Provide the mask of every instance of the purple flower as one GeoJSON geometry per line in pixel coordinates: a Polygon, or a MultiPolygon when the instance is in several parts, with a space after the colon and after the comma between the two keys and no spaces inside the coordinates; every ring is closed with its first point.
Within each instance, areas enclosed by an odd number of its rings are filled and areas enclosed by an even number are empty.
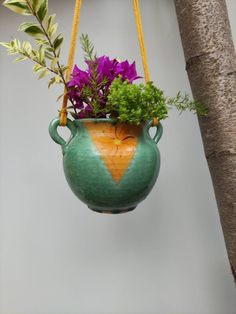
{"type": "Polygon", "coordinates": [[[97,72],[98,76],[97,80],[98,84],[104,80],[105,79],[107,79],[109,85],[111,84],[113,80],[119,76],[121,76],[122,80],[129,80],[130,83],[139,78],[141,77],[137,76],[135,61],[131,64],[130,65],[128,61],[120,62],[116,59],[111,60],[108,56],[103,56],[96,59],[95,64],[93,62],[89,61],[85,62],[88,64],[88,71],[92,76],[93,70],[95,67],[97,72]]]}
{"type": "Polygon", "coordinates": [[[78,87],[78,89],[84,88],[83,87],[83,86],[88,84],[89,82],[89,75],[87,71],[80,70],[75,64],[72,74],[72,79],[69,81],[68,86],[69,87],[78,87]]]}
{"type": "Polygon", "coordinates": [[[98,82],[99,82],[105,79],[106,81],[107,79],[107,83],[109,86],[116,77],[117,73],[116,74],[117,64],[118,62],[114,59],[115,60],[110,60],[109,57],[103,56],[97,59],[97,64],[98,82]]]}
{"type": "MultiPolygon", "coordinates": [[[[104,55],[95,59],[94,61],[88,60],[85,61],[87,65],[87,69],[84,71],[80,69],[75,65],[71,76],[71,79],[68,83],[69,92],[68,94],[73,104],[73,106],[78,115],[78,118],[94,117],[93,106],[94,103],[102,109],[106,108],[107,99],[109,92],[109,88],[115,78],[121,77],[122,80],[127,80],[131,83],[141,77],[137,76],[135,61],[131,64],[127,61],[120,62],[116,59],[111,59],[107,56],[104,55]]],[[[106,116],[103,113],[101,117],[106,116]]]]}
{"type": "Polygon", "coordinates": [[[134,62],[130,65],[126,59],[126,61],[119,63],[118,62],[117,69],[117,76],[120,75],[121,75],[122,80],[129,80],[130,84],[131,83],[135,80],[142,77],[138,76],[137,75],[135,62],[134,62]]]}
{"type": "Polygon", "coordinates": [[[94,117],[93,110],[91,106],[89,105],[87,105],[83,108],[85,109],[80,110],[79,114],[78,112],[78,117],[79,119],[88,118],[94,117]]]}

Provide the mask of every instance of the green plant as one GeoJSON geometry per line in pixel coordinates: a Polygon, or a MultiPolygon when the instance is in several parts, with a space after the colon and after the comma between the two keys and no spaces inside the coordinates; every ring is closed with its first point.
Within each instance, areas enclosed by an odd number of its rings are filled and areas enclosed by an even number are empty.
{"type": "Polygon", "coordinates": [[[168,116],[168,108],[175,107],[180,113],[187,110],[203,115],[207,115],[207,109],[202,105],[200,103],[190,99],[189,95],[182,95],[179,92],[175,98],[165,98],[163,91],[154,86],[153,82],[147,82],[147,84],[132,85],[127,81],[122,81],[119,77],[112,82],[109,93],[107,107],[108,111],[120,121],[132,124],[139,124],[156,117],[160,120],[166,119],[168,116]]]}
{"type": "Polygon", "coordinates": [[[16,58],[14,62],[18,62],[26,60],[32,60],[34,63],[33,70],[35,73],[39,73],[39,80],[49,74],[53,74],[48,85],[49,87],[56,83],[63,83],[66,87],[65,74],[67,67],[61,64],[59,60],[63,38],[62,34],[57,32],[58,24],[54,22],[56,15],[48,15],[48,0],[5,0],[3,5],[16,13],[28,16],[32,16],[36,19],[36,23],[29,22],[25,22],[20,25],[18,30],[24,32],[34,38],[35,47],[33,48],[30,42],[26,41],[21,42],[17,39],[14,39],[9,42],[0,42],[0,45],[6,47],[9,55],[20,55],[20,57],[16,58]]]}
{"type": "Polygon", "coordinates": [[[152,118],[157,117],[161,120],[167,117],[168,110],[163,92],[154,86],[152,82],[148,82],[146,85],[142,84],[137,85],[131,84],[127,81],[123,81],[119,78],[116,78],[111,85],[110,90],[108,97],[108,110],[112,112],[114,117],[115,115],[119,121],[126,122],[133,124],[139,124],[144,121],[147,121],[152,118]]]}

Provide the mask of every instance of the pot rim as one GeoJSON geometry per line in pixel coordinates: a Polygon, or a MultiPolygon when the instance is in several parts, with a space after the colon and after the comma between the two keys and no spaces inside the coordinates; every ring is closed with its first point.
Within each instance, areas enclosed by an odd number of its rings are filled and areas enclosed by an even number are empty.
{"type": "MultiPolygon", "coordinates": [[[[138,125],[127,123],[129,122],[123,122],[113,118],[83,118],[79,119],[75,119],[71,121],[77,125],[82,122],[82,123],[85,122],[96,122],[94,123],[105,122],[115,124],[122,123],[127,124],[131,126],[136,126],[138,125]]],[[[141,123],[139,126],[144,126],[150,121],[146,121],[146,122],[141,123]]]]}
{"type": "Polygon", "coordinates": [[[118,120],[117,119],[107,118],[81,118],[77,119],[74,119],[73,122],[84,122],[82,121],[88,122],[92,121],[93,123],[93,121],[97,122],[101,121],[102,122],[118,122],[118,120]]]}

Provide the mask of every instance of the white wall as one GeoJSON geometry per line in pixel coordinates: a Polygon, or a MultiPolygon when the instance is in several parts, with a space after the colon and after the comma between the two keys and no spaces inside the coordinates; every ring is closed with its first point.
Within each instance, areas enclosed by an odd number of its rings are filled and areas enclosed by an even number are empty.
{"type": "MultiPolygon", "coordinates": [[[[37,80],[32,73],[30,64],[11,65],[11,60],[2,48],[0,56],[0,146],[0,216],[0,314],[67,314],[71,313],[150,314],[236,314],[236,294],[228,262],[211,182],[203,151],[197,119],[189,113],[179,116],[174,111],[164,123],[165,133],[159,145],[162,157],[161,173],[156,185],[149,197],[133,212],[118,216],[106,216],[89,211],[69,190],[63,175],[60,148],[51,141],[48,134],[48,124],[57,113],[58,105],[55,100],[61,89],[47,90],[46,82],[37,80]]],[[[152,79],[169,95],[173,95],[179,90],[190,93],[190,88],[184,68],[184,59],[172,0],[140,0],[152,79]]],[[[87,32],[95,44],[99,53],[115,57],[137,61],[139,74],[142,70],[131,3],[127,0],[85,0],[82,12],[80,32],[87,32]]],[[[60,26],[66,37],[63,59],[66,60],[71,24],[73,1],[54,1],[50,0],[51,12],[57,12],[60,26]]],[[[0,40],[6,40],[18,34],[15,30],[23,19],[0,7],[0,40]]],[[[228,1],[235,40],[236,34],[235,14],[236,4],[234,0],[228,1]]],[[[76,62],[81,65],[81,50],[78,50],[76,62]]]]}

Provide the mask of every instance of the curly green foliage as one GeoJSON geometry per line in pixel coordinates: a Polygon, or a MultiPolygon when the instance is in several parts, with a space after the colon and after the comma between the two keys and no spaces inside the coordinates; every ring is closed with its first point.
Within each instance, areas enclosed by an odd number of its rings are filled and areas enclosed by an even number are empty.
{"type": "Polygon", "coordinates": [[[206,115],[208,112],[207,108],[197,101],[191,100],[189,96],[178,93],[176,97],[172,98],[165,98],[163,91],[154,86],[152,82],[148,82],[145,86],[144,84],[136,85],[131,84],[127,81],[123,81],[119,78],[116,78],[111,85],[108,97],[108,102],[106,108],[115,117],[121,121],[136,125],[157,117],[160,121],[168,117],[168,110],[173,107],[174,107],[181,113],[186,110],[196,113],[199,115],[206,115]]]}
{"type": "Polygon", "coordinates": [[[155,117],[157,117],[161,120],[167,117],[168,110],[165,97],[164,96],[163,91],[157,88],[153,84],[153,82],[148,82],[145,86],[144,84],[136,85],[131,84],[127,81],[123,81],[119,78],[115,79],[111,85],[108,97],[108,103],[106,107],[118,120],[132,124],[139,124],[155,117]]]}

